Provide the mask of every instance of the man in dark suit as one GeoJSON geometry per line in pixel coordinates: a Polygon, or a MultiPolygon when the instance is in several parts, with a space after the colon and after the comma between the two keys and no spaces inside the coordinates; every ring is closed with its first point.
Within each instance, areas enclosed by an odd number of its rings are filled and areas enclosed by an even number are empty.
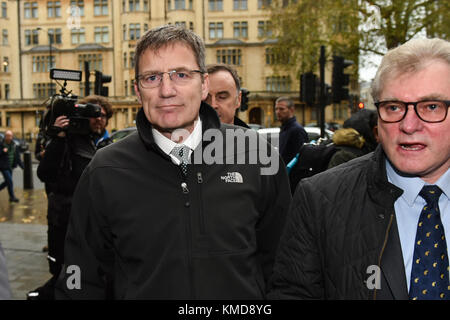
{"type": "Polygon", "coordinates": [[[273,274],[270,284],[272,298],[293,299],[425,299],[450,300],[449,267],[447,240],[450,236],[450,118],[447,114],[450,103],[450,42],[438,39],[415,39],[408,42],[388,52],[382,61],[372,85],[372,93],[378,112],[378,132],[380,143],[375,152],[350,161],[301,182],[297,187],[287,226],[281,239],[273,274]]]}

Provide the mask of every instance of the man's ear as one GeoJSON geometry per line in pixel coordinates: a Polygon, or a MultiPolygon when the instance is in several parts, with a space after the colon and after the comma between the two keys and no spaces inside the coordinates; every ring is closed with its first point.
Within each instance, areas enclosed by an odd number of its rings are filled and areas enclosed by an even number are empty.
{"type": "Polygon", "coordinates": [[[209,77],[208,73],[206,73],[203,75],[202,88],[202,99],[200,100],[204,101],[207,97],[209,92],[209,77]]]}
{"type": "Polygon", "coordinates": [[[142,101],[138,85],[135,81],[134,85],[134,89],[137,97],[140,104],[142,104],[142,101]]]}
{"type": "Polygon", "coordinates": [[[237,104],[236,109],[237,109],[241,106],[242,92],[243,91],[239,90],[239,93],[237,97],[237,104]]]}

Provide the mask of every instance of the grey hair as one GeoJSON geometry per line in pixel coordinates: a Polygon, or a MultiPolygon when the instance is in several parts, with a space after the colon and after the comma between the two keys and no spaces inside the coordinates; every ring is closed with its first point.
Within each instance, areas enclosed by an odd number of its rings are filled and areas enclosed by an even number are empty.
{"type": "Polygon", "coordinates": [[[275,102],[275,104],[276,104],[280,102],[285,101],[287,105],[288,108],[293,108],[295,107],[294,100],[293,102],[292,98],[286,96],[282,96],[278,98],[277,98],[275,102]]]}
{"type": "Polygon", "coordinates": [[[200,71],[206,72],[205,55],[205,46],[203,40],[195,33],[183,27],[175,25],[163,25],[147,31],[139,40],[136,45],[135,54],[135,78],[139,77],[139,61],[143,53],[148,49],[156,51],[171,44],[182,43],[190,47],[194,54],[200,71]]]}
{"type": "Polygon", "coordinates": [[[383,58],[371,86],[371,93],[374,101],[379,101],[383,86],[387,80],[402,74],[411,73],[419,71],[428,65],[429,62],[439,60],[445,62],[450,65],[450,42],[442,39],[435,38],[433,39],[412,39],[401,45],[396,48],[390,50],[383,58]]]}

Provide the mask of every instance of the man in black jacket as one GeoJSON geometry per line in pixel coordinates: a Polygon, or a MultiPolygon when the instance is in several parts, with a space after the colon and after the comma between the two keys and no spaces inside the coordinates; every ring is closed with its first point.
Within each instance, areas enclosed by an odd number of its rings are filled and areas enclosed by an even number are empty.
{"type": "Polygon", "coordinates": [[[450,42],[438,39],[416,39],[408,42],[388,52],[382,61],[372,85],[372,93],[378,112],[378,131],[380,144],[375,151],[300,182],[295,193],[286,228],[282,237],[271,281],[270,298],[287,299],[436,299],[443,300],[450,299],[448,251],[446,241],[450,236],[450,138],[450,118],[447,114],[450,101],[450,42]]]}
{"type": "Polygon", "coordinates": [[[281,123],[279,142],[279,151],[286,165],[296,156],[296,155],[303,144],[309,142],[308,136],[305,130],[297,121],[295,115],[295,106],[293,100],[287,97],[279,97],[275,103],[275,111],[277,118],[281,123]]]}
{"type": "Polygon", "coordinates": [[[238,134],[236,143],[232,144],[234,131],[244,133],[244,129],[231,125],[221,125],[217,113],[203,101],[208,93],[208,76],[205,65],[205,50],[203,42],[195,33],[182,27],[170,25],[150,30],[140,38],[136,50],[135,90],[142,106],[136,118],[137,132],[99,151],[86,169],[76,189],[66,243],[65,268],[58,282],[58,297],[79,299],[261,299],[265,297],[267,280],[272,271],[275,252],[291,198],[286,174],[280,165],[280,157],[266,141],[258,141],[256,131],[246,130],[246,137],[254,144],[242,145],[238,134]],[[271,155],[269,163],[253,157],[266,149],[271,155]]]}
{"type": "Polygon", "coordinates": [[[9,202],[19,202],[14,193],[13,180],[12,176],[13,172],[13,169],[19,166],[23,169],[23,164],[20,156],[20,152],[13,140],[13,133],[11,130],[7,130],[3,140],[0,144],[0,170],[4,178],[4,182],[0,186],[0,190],[7,188],[9,195],[9,202]]]}
{"type": "Polygon", "coordinates": [[[38,300],[49,300],[54,299],[54,285],[61,270],[64,259],[64,240],[66,235],[74,191],[83,171],[91,160],[97,150],[109,142],[106,126],[113,113],[111,104],[102,96],[91,95],[77,102],[80,104],[91,103],[100,106],[102,114],[98,117],[87,119],[89,127],[89,134],[76,134],[65,132],[71,120],[65,114],[54,119],[53,130],[48,130],[56,134],[49,138],[42,153],[37,172],[39,179],[45,183],[48,200],[48,211],[47,215],[48,225],[48,254],[49,268],[52,278],[41,287],[28,293],[28,298],[38,300]]]}

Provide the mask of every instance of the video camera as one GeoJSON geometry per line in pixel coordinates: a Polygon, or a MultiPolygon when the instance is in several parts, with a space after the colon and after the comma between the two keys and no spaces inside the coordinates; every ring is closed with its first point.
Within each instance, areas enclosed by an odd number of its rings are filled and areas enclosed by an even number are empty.
{"type": "Polygon", "coordinates": [[[65,85],[61,86],[60,93],[53,96],[50,103],[49,110],[50,114],[49,121],[46,125],[46,127],[53,131],[58,130],[53,125],[56,119],[60,116],[64,115],[69,118],[69,126],[65,129],[68,134],[78,134],[85,135],[91,132],[89,119],[99,117],[101,116],[101,108],[99,105],[90,103],[82,104],[77,103],[78,96],[72,94],[66,90],[67,81],[81,81],[81,71],[58,69],[50,69],[50,79],[63,80],[65,85]]]}

